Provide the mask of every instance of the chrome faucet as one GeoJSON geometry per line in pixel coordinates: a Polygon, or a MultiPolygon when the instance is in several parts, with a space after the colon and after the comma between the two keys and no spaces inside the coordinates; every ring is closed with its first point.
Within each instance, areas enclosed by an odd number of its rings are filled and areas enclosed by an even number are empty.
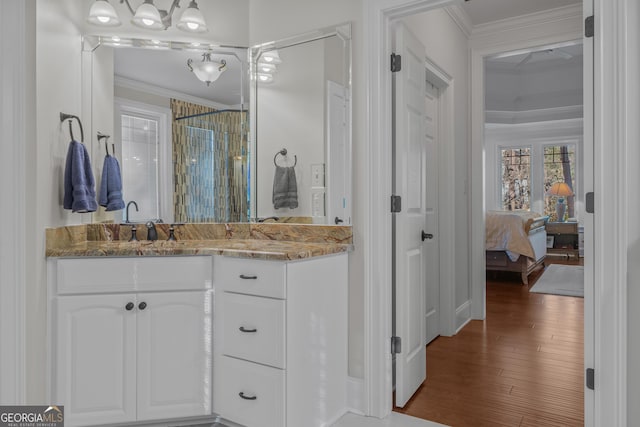
{"type": "Polygon", "coordinates": [[[126,204],[126,210],[125,223],[130,223],[129,216],[129,208],[132,203],[134,205],[137,212],[139,211],[137,203],[134,201],[132,200],[126,204]]]}

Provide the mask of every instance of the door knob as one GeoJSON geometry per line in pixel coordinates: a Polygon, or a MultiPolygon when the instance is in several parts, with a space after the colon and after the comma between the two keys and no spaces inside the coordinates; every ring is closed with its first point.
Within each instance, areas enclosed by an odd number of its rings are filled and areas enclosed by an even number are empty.
{"type": "Polygon", "coordinates": [[[422,241],[426,240],[427,239],[433,239],[433,234],[427,233],[426,234],[423,230],[421,234],[422,241]]]}
{"type": "Polygon", "coordinates": [[[135,306],[133,302],[130,302],[126,304],[125,308],[127,311],[131,311],[134,307],[135,306]]]}
{"type": "Polygon", "coordinates": [[[147,306],[147,303],[145,302],[141,302],[138,307],[140,310],[144,310],[147,306]]]}

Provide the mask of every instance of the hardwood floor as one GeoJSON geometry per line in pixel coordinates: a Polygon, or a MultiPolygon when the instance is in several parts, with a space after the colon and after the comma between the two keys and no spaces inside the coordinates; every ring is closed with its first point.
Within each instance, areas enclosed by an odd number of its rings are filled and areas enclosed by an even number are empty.
{"type": "MultiPolygon", "coordinates": [[[[487,278],[487,318],[483,321],[471,321],[455,337],[439,337],[427,346],[427,380],[404,408],[395,408],[394,411],[452,426],[582,426],[584,422],[583,298],[529,293],[529,289],[543,272],[539,270],[529,275],[529,285],[522,285],[516,273],[488,273],[487,278]]],[[[579,264],[579,261],[565,261],[555,257],[547,263],[579,264]]]]}

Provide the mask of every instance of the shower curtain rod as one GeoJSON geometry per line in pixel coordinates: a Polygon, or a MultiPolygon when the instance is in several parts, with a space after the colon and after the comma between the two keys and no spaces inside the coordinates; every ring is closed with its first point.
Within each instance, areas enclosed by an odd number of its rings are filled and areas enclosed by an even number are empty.
{"type": "Polygon", "coordinates": [[[177,118],[174,120],[180,120],[199,117],[204,116],[216,114],[226,112],[244,112],[247,110],[230,109],[226,109],[224,110],[218,110],[210,112],[205,113],[201,113],[177,118]]]}

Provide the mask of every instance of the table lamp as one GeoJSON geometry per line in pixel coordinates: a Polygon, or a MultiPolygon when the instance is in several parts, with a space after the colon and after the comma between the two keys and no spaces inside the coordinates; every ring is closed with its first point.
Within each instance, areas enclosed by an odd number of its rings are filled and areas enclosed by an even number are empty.
{"type": "Polygon", "coordinates": [[[545,194],[548,196],[553,196],[557,197],[556,211],[557,217],[557,222],[564,222],[564,218],[566,207],[565,201],[565,197],[574,195],[572,190],[567,183],[563,182],[556,182],[549,188],[545,194]]]}

